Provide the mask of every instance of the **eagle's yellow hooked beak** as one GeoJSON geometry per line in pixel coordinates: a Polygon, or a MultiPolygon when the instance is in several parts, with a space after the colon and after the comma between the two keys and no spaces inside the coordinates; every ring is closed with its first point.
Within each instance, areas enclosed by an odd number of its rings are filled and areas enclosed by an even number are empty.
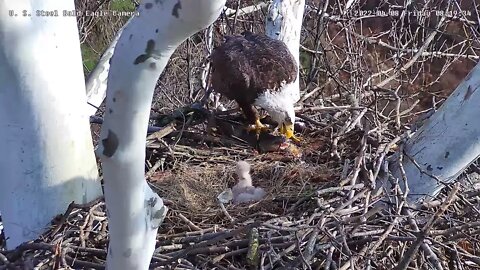
{"type": "Polygon", "coordinates": [[[282,123],[282,124],[279,129],[280,133],[286,136],[287,139],[291,139],[296,142],[300,142],[300,139],[294,135],[293,128],[293,124],[289,123],[282,123]]]}

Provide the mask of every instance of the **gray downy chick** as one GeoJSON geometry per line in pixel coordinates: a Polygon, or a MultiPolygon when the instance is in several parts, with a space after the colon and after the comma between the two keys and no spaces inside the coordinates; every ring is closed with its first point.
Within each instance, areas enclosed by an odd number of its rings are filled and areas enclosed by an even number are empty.
{"type": "Polygon", "coordinates": [[[238,161],[236,168],[236,174],[238,178],[238,183],[232,188],[233,198],[233,203],[236,204],[248,202],[253,202],[258,201],[265,197],[266,193],[262,188],[257,188],[252,185],[252,181],[250,173],[250,164],[244,161],[238,161]]]}

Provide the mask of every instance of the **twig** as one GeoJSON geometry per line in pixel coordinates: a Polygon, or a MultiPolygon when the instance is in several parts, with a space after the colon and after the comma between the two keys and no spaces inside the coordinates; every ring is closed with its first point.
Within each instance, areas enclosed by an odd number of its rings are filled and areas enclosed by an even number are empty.
{"type": "Polygon", "coordinates": [[[423,227],[417,239],[410,247],[406,252],[398,264],[393,270],[406,270],[410,262],[413,258],[418,249],[421,245],[429,233],[429,232],[434,224],[454,201],[456,197],[456,194],[459,190],[459,183],[453,185],[452,189],[444,204],[438,209],[434,216],[429,219],[423,227]]]}
{"type": "Polygon", "coordinates": [[[180,213],[178,213],[178,217],[184,221],[188,226],[190,229],[198,231],[201,231],[202,229],[196,225],[182,214],[180,213]]]}

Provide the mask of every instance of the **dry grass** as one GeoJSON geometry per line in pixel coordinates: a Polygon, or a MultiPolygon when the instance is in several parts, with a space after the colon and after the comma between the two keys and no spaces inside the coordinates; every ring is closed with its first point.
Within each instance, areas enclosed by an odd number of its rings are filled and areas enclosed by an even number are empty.
{"type": "MultiPolygon", "coordinates": [[[[215,164],[207,164],[203,166],[192,166],[185,164],[180,165],[175,169],[167,173],[160,173],[151,177],[161,179],[152,184],[161,196],[170,202],[174,210],[181,212],[191,220],[203,223],[203,219],[219,219],[224,218],[224,214],[218,207],[217,196],[226,189],[233,186],[235,182],[235,163],[233,160],[228,164],[219,165],[215,164]]],[[[297,162],[291,163],[285,163],[278,161],[257,161],[251,160],[254,185],[264,188],[268,194],[266,198],[253,206],[247,207],[253,211],[264,210],[280,215],[286,212],[282,205],[284,200],[297,200],[301,198],[311,197],[316,188],[336,178],[334,172],[330,172],[326,166],[309,164],[297,162]]],[[[233,205],[226,208],[235,212],[230,214],[234,217],[252,214],[243,207],[239,208],[233,205]]]]}

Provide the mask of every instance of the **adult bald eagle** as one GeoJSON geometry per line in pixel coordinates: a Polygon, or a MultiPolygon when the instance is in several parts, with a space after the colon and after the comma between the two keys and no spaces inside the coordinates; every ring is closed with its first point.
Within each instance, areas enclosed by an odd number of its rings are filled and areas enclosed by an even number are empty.
{"type": "Polygon", "coordinates": [[[278,125],[279,131],[289,139],[298,140],[294,135],[294,127],[295,119],[294,104],[299,100],[299,89],[294,84],[297,78],[298,70],[298,64],[285,43],[279,40],[273,39],[265,35],[255,34],[247,31],[239,35],[225,37],[225,42],[213,50],[211,55],[212,67],[212,73],[211,80],[214,90],[232,100],[236,101],[251,125],[248,130],[254,130],[258,134],[267,128],[260,121],[259,113],[254,106],[258,106],[264,109],[278,125]]]}

